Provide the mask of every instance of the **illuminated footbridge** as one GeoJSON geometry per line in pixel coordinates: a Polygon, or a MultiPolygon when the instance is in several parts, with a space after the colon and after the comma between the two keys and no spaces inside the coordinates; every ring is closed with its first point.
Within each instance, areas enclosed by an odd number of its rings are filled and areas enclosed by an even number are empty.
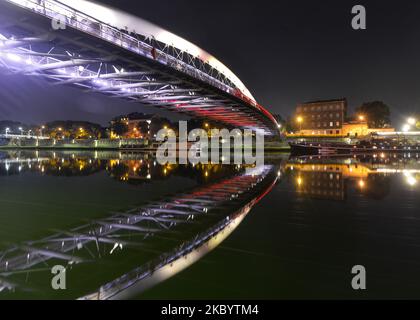
{"type": "Polygon", "coordinates": [[[0,2],[0,66],[12,73],[45,77],[57,84],[75,85],[91,92],[98,92],[198,118],[202,118],[222,124],[227,127],[244,128],[250,129],[266,135],[276,135],[278,131],[277,122],[270,113],[257,103],[250,92],[236,75],[217,59],[193,44],[165,30],[132,15],[84,0],[5,0],[0,2]]]}

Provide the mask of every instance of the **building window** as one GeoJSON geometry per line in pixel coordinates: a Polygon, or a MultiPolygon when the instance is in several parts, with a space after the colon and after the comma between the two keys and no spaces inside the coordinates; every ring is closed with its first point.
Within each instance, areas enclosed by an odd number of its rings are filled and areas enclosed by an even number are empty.
{"type": "Polygon", "coordinates": [[[333,127],[333,122],[330,122],[330,127],[333,127]]]}
{"type": "Polygon", "coordinates": [[[340,126],[340,122],[338,120],[336,123],[337,126],[340,126]]]}

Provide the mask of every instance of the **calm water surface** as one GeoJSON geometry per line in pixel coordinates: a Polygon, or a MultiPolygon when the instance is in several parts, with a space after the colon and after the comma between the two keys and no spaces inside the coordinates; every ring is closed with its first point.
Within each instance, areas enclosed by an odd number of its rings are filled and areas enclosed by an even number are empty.
{"type": "Polygon", "coordinates": [[[265,166],[259,168],[213,165],[181,166],[160,166],[150,154],[130,154],[114,152],[89,152],[9,151],[0,153],[0,298],[83,298],[87,299],[126,298],[420,298],[420,161],[417,154],[394,155],[382,154],[352,157],[308,158],[290,158],[288,154],[266,154],[265,166]],[[51,289],[51,268],[54,264],[67,267],[67,290],[57,291],[51,289]],[[367,291],[353,291],[351,287],[353,265],[364,265],[367,271],[367,291]]]}

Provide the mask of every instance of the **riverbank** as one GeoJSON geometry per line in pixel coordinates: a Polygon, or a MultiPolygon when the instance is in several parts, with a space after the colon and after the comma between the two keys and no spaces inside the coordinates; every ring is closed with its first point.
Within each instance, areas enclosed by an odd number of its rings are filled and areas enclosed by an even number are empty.
{"type": "MultiPolygon", "coordinates": [[[[52,139],[48,140],[26,139],[10,139],[6,140],[4,138],[1,144],[0,142],[0,149],[39,149],[54,150],[58,149],[67,150],[122,150],[145,151],[152,151],[158,149],[159,143],[143,139],[102,139],[96,140],[90,139],[76,140],[78,139],[70,140],[56,140],[52,139]]],[[[285,141],[267,141],[265,144],[265,150],[276,152],[286,152],[290,151],[290,145],[285,141]]]]}

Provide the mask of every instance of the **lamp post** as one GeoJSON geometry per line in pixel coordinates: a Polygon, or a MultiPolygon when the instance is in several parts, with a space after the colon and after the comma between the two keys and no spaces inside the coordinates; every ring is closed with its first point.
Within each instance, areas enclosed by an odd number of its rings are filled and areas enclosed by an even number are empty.
{"type": "Polygon", "coordinates": [[[409,124],[405,124],[404,126],[403,124],[402,131],[404,132],[408,132],[410,130],[411,126],[409,124]]]}
{"type": "Polygon", "coordinates": [[[45,126],[41,126],[40,133],[41,138],[43,135],[43,131],[45,128],[45,126]]]}
{"type": "Polygon", "coordinates": [[[302,125],[303,119],[300,115],[297,119],[297,121],[299,124],[299,130],[301,133],[302,129],[302,125]]]}
{"type": "Polygon", "coordinates": [[[9,131],[10,133],[10,128],[6,128],[5,130],[5,134],[7,138],[9,131]]]}
{"type": "Polygon", "coordinates": [[[416,124],[416,122],[417,122],[415,118],[411,117],[407,119],[407,123],[412,126],[416,124]]]}
{"type": "Polygon", "coordinates": [[[20,132],[23,137],[23,128],[21,127],[19,127],[20,132]]]}
{"type": "Polygon", "coordinates": [[[402,130],[403,132],[407,132],[411,130],[412,126],[415,126],[417,122],[417,120],[415,118],[411,117],[407,119],[407,123],[403,125],[402,130]]]}

